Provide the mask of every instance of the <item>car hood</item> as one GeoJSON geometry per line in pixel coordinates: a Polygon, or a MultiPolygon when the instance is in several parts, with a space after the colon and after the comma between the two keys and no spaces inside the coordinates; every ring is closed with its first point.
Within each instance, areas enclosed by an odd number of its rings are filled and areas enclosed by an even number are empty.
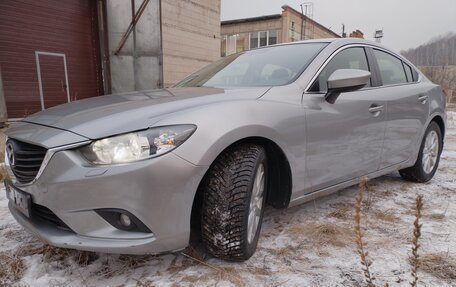
{"type": "Polygon", "coordinates": [[[266,87],[256,88],[236,89],[204,88],[191,87],[187,88],[175,88],[144,91],[113,95],[102,96],[78,101],[54,107],[32,115],[21,121],[46,126],[68,131],[92,139],[96,139],[151,127],[160,120],[174,113],[201,106],[219,102],[237,100],[251,100],[262,96],[270,88],[266,87]]]}

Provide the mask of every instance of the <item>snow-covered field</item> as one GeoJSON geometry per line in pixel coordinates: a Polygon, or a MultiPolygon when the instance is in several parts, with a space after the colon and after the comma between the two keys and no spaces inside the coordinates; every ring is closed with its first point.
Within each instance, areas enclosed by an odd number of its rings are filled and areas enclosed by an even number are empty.
{"type": "MultiPolygon", "coordinates": [[[[229,286],[365,286],[360,263],[356,251],[353,230],[354,203],[357,187],[350,187],[334,194],[287,210],[267,209],[258,249],[254,256],[245,263],[231,263],[207,257],[200,247],[191,248],[179,253],[156,256],[124,256],[81,252],[49,247],[30,235],[17,224],[9,213],[4,191],[0,191],[0,286],[229,286]]],[[[438,172],[432,181],[426,184],[416,184],[405,182],[396,173],[369,181],[370,188],[364,196],[362,224],[369,255],[373,262],[371,269],[375,276],[377,285],[382,286],[387,282],[392,286],[407,286],[410,279],[410,266],[408,262],[411,246],[414,201],[417,194],[422,194],[424,198],[423,223],[420,252],[423,267],[419,272],[419,286],[456,286],[456,113],[449,112],[450,128],[447,132],[445,146],[438,172]]]]}

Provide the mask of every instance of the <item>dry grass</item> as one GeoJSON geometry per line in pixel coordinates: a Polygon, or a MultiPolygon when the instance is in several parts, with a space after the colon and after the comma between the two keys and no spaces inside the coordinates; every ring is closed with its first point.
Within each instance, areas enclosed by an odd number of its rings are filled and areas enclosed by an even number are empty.
{"type": "Polygon", "coordinates": [[[0,252],[0,286],[10,286],[21,278],[25,268],[22,258],[18,256],[11,254],[7,252],[0,252]]]}
{"type": "Polygon", "coordinates": [[[137,287],[153,287],[157,286],[153,283],[154,282],[148,279],[144,280],[146,281],[138,280],[136,286],[137,287]]]}
{"type": "Polygon", "coordinates": [[[391,190],[389,189],[384,190],[386,191],[381,191],[376,193],[379,197],[383,198],[387,198],[391,197],[396,194],[391,190]]]}
{"type": "Polygon", "coordinates": [[[0,152],[0,158],[2,159],[0,164],[0,180],[2,181],[7,178],[7,173],[5,165],[3,163],[3,158],[5,158],[1,155],[4,154],[0,152]]]}
{"type": "Polygon", "coordinates": [[[419,264],[421,270],[430,274],[438,278],[446,280],[456,280],[456,260],[454,257],[450,257],[450,255],[446,253],[440,253],[436,254],[426,254],[419,257],[419,264]]]}
{"type": "Polygon", "coordinates": [[[360,182],[359,186],[359,190],[355,202],[355,226],[354,230],[356,235],[355,237],[355,241],[357,245],[357,252],[360,257],[360,261],[362,266],[363,273],[368,287],[374,287],[375,285],[374,283],[375,277],[371,274],[370,267],[372,265],[372,261],[368,257],[368,252],[365,250],[367,245],[363,240],[363,235],[361,229],[361,211],[363,200],[363,193],[368,189],[367,183],[367,179],[363,178],[360,182]]]}
{"type": "Polygon", "coordinates": [[[445,214],[443,213],[433,213],[435,214],[430,214],[429,217],[430,219],[435,220],[443,220],[445,218],[445,214]]]}
{"type": "Polygon", "coordinates": [[[305,242],[322,245],[330,245],[339,247],[343,247],[348,245],[351,241],[353,235],[352,231],[343,226],[338,225],[330,223],[324,224],[304,223],[302,224],[295,224],[288,229],[289,233],[299,238],[305,239],[305,242]]]}
{"type": "Polygon", "coordinates": [[[419,221],[421,217],[421,213],[423,206],[422,196],[418,195],[416,198],[415,211],[415,216],[413,236],[412,243],[412,255],[410,259],[410,263],[412,267],[411,276],[412,274],[412,282],[410,283],[411,287],[417,287],[418,277],[417,273],[419,266],[419,259],[418,250],[420,246],[418,243],[418,241],[421,236],[421,228],[422,226],[419,221]]]}
{"type": "Polygon", "coordinates": [[[5,149],[6,137],[5,132],[6,128],[1,128],[0,131],[0,163],[3,163],[4,161],[4,153],[5,149]]]}
{"type": "Polygon", "coordinates": [[[181,256],[176,256],[173,260],[170,265],[167,269],[167,271],[173,274],[174,274],[187,269],[188,268],[193,265],[193,260],[189,258],[184,257],[184,258],[179,257],[181,256]]]}
{"type": "Polygon", "coordinates": [[[319,244],[326,245],[331,245],[341,247],[347,246],[350,242],[353,236],[352,232],[348,229],[334,224],[323,224],[315,226],[313,231],[312,236],[316,239],[319,244]]]}
{"type": "Polygon", "coordinates": [[[136,256],[124,255],[120,255],[117,257],[113,257],[109,256],[105,258],[102,262],[101,266],[94,272],[99,276],[106,278],[111,278],[121,273],[125,273],[129,270],[139,268],[145,266],[150,260],[157,256],[150,255],[136,256]]]}
{"type": "MultiPolygon", "coordinates": [[[[363,234],[361,229],[362,209],[364,203],[363,198],[364,193],[368,190],[367,179],[361,179],[359,186],[359,190],[355,202],[355,241],[357,245],[357,252],[360,258],[365,281],[369,287],[375,287],[375,278],[370,271],[370,267],[373,261],[368,258],[368,253],[366,250],[367,243],[363,240],[363,234]]],[[[409,285],[412,287],[416,287],[418,282],[418,269],[420,266],[421,261],[418,252],[420,246],[418,242],[421,235],[421,230],[422,224],[420,224],[421,215],[423,207],[423,199],[421,195],[417,195],[415,202],[415,219],[413,224],[412,253],[411,257],[408,259],[411,266],[411,274],[412,280],[409,285]]],[[[379,220],[386,221],[394,223],[400,220],[397,216],[389,212],[373,211],[374,219],[379,220]]],[[[390,286],[387,282],[384,286],[390,286]]]]}
{"type": "Polygon", "coordinates": [[[97,253],[80,251],[54,247],[44,244],[34,239],[33,241],[23,244],[14,250],[5,251],[0,253],[0,286],[10,286],[16,284],[21,278],[25,269],[23,258],[34,255],[41,255],[43,263],[58,263],[61,269],[67,272],[71,272],[70,268],[74,262],[77,266],[86,267],[94,261],[98,259],[97,253]]]}
{"type": "Polygon", "coordinates": [[[64,265],[68,265],[71,263],[66,263],[67,260],[73,261],[79,266],[85,266],[89,265],[98,259],[98,254],[93,252],[81,251],[70,249],[60,248],[48,245],[35,242],[31,242],[33,243],[23,244],[14,252],[14,256],[21,258],[33,255],[42,255],[42,262],[59,262],[64,265]]]}
{"type": "Polygon", "coordinates": [[[372,217],[375,219],[392,223],[399,222],[400,220],[400,218],[392,213],[388,211],[377,211],[379,210],[372,212],[372,217]]]}
{"type": "Polygon", "coordinates": [[[239,273],[237,269],[233,267],[221,267],[213,265],[207,262],[206,258],[202,256],[192,248],[187,248],[186,250],[187,252],[180,253],[187,258],[193,260],[193,263],[207,267],[211,269],[212,273],[216,273],[211,275],[207,273],[198,278],[198,283],[201,283],[202,280],[210,280],[214,279],[214,277],[218,279],[218,281],[224,280],[228,281],[232,283],[236,286],[247,286],[243,280],[239,275],[239,273]]]}
{"type": "Polygon", "coordinates": [[[246,286],[246,284],[240,276],[238,270],[235,269],[237,268],[231,267],[225,267],[224,266],[223,271],[220,275],[220,280],[225,280],[230,282],[237,286],[241,287],[246,286]]]}
{"type": "Polygon", "coordinates": [[[352,205],[348,203],[339,202],[331,206],[335,209],[329,213],[329,216],[335,218],[344,220],[350,218],[352,215],[352,205]]]}

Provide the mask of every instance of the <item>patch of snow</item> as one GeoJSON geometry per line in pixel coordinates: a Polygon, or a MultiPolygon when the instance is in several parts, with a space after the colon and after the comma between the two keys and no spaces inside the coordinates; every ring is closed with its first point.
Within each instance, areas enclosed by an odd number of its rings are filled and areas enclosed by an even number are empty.
{"type": "Polygon", "coordinates": [[[453,129],[456,128],[456,112],[454,111],[447,111],[447,123],[448,127],[453,129]]]}

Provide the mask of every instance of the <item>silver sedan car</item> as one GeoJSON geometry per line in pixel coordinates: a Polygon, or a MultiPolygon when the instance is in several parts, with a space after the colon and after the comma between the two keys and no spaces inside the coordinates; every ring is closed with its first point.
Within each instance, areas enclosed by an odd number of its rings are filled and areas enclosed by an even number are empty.
{"type": "Polygon", "coordinates": [[[406,59],[377,44],[359,39],[329,39],[306,41],[261,48],[229,56],[202,69],[171,88],[105,96],[69,103],[34,114],[12,125],[7,131],[6,160],[9,176],[5,183],[11,212],[21,225],[51,245],[99,252],[139,254],[181,250],[188,245],[191,237],[200,238],[210,254],[228,260],[247,260],[254,253],[259,238],[263,214],[266,204],[280,209],[293,206],[357,183],[361,177],[372,178],[398,171],[406,181],[427,182],[435,175],[443,145],[446,119],[445,96],[440,86],[431,82],[406,59]]]}

